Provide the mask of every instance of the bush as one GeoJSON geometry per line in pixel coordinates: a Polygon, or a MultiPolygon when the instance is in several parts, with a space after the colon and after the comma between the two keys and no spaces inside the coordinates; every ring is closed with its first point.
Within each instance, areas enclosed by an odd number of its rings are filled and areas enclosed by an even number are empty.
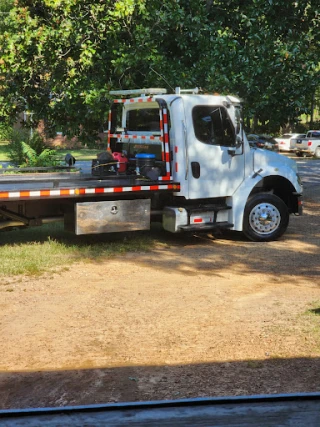
{"type": "Polygon", "coordinates": [[[8,153],[11,160],[14,165],[18,166],[24,163],[25,159],[25,158],[22,147],[22,141],[28,141],[29,138],[28,131],[24,129],[13,129],[10,136],[8,149],[9,153],[8,153]]]}
{"type": "Polygon", "coordinates": [[[48,148],[45,148],[39,153],[33,148],[28,144],[24,142],[21,142],[22,147],[22,151],[25,157],[25,163],[19,166],[26,167],[41,167],[56,166],[58,162],[57,163],[56,156],[56,151],[48,148]]]}
{"type": "Polygon", "coordinates": [[[12,126],[9,125],[4,122],[0,122],[0,142],[6,142],[10,140],[12,134],[13,128],[12,130],[12,126]]]}
{"type": "Polygon", "coordinates": [[[28,167],[37,166],[54,166],[58,163],[55,158],[56,152],[55,150],[49,149],[45,146],[43,138],[37,131],[31,137],[27,129],[14,129],[9,140],[9,156],[13,164],[23,167],[30,166],[28,167]]]}

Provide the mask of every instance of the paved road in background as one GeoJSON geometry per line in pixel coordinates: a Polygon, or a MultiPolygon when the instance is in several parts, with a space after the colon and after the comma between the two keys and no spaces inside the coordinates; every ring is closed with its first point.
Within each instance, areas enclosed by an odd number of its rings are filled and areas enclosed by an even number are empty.
{"type": "Polygon", "coordinates": [[[313,186],[320,185],[320,160],[306,159],[300,159],[296,161],[298,166],[299,174],[301,175],[304,185],[309,188],[309,187],[313,186]]]}

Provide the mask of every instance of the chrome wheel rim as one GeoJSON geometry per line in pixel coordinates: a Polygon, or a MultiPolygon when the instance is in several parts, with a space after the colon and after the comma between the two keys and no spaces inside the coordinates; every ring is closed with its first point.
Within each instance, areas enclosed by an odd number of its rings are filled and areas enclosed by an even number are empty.
{"type": "Polygon", "coordinates": [[[281,222],[281,216],[279,210],[273,205],[269,203],[260,203],[255,206],[251,211],[249,215],[249,223],[252,229],[258,234],[263,235],[267,235],[273,233],[279,226],[281,222]]]}

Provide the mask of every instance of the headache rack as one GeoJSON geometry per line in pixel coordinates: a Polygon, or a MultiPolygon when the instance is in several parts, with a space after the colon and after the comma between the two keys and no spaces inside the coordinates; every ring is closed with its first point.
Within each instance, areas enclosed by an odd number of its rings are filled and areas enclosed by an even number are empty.
{"type": "Polygon", "coordinates": [[[161,170],[161,175],[158,180],[172,181],[172,173],[170,161],[168,111],[166,103],[163,99],[154,97],[154,95],[160,96],[168,92],[163,88],[146,88],[144,89],[122,90],[109,91],[110,95],[122,97],[114,99],[109,114],[107,136],[107,149],[113,152],[125,152],[131,162],[136,162],[136,155],[148,155],[154,157],[161,170]],[[139,116],[140,113],[140,119],[133,120],[135,123],[128,128],[129,117],[139,116]],[[121,126],[119,126],[119,117],[117,117],[119,108],[122,108],[121,115],[121,126]]]}

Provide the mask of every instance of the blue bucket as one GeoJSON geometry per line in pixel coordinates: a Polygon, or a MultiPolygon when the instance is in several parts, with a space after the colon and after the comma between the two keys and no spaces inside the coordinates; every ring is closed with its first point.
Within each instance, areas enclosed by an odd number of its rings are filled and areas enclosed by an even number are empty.
{"type": "Polygon", "coordinates": [[[135,155],[136,159],[136,173],[139,175],[148,176],[151,169],[152,170],[155,166],[155,158],[156,158],[155,154],[143,153],[139,153],[135,155]]]}
{"type": "Polygon", "coordinates": [[[155,154],[145,153],[139,153],[135,155],[136,159],[155,159],[155,154]]]}

